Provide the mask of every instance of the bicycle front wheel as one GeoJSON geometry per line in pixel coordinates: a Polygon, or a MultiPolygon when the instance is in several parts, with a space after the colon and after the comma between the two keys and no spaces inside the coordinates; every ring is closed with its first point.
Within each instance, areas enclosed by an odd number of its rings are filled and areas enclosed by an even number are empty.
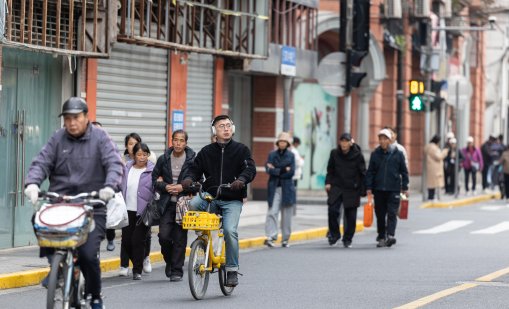
{"type": "Polygon", "coordinates": [[[234,289],[234,287],[229,287],[225,285],[226,283],[226,275],[227,273],[223,264],[219,269],[218,271],[219,281],[220,288],[222,292],[225,296],[230,296],[232,293],[234,289]]]}
{"type": "Polygon", "coordinates": [[[69,308],[69,303],[64,300],[64,295],[65,275],[67,271],[66,254],[59,253],[55,253],[52,260],[51,267],[48,277],[47,304],[47,309],[65,308],[69,308]]]}
{"type": "Polygon", "coordinates": [[[204,296],[207,290],[209,278],[209,272],[204,269],[208,266],[205,263],[207,254],[206,249],[206,243],[201,239],[197,239],[192,243],[191,248],[191,252],[189,257],[188,268],[188,279],[191,292],[194,298],[197,300],[203,299],[204,296]]]}

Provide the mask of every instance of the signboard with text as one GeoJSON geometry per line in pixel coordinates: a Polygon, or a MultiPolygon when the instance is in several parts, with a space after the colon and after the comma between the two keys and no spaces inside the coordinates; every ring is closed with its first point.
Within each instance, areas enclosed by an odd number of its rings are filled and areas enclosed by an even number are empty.
{"type": "Polygon", "coordinates": [[[184,128],[184,112],[181,110],[173,110],[172,115],[172,132],[173,132],[177,130],[183,130],[184,128]]]}
{"type": "Polygon", "coordinates": [[[295,76],[296,74],[296,49],[292,47],[284,46],[283,46],[281,50],[281,73],[282,75],[291,76],[295,76]]]}

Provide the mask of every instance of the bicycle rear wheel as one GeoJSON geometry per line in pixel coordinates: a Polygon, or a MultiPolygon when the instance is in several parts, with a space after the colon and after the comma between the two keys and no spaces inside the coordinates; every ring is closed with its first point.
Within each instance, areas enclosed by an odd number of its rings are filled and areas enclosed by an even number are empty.
{"type": "Polygon", "coordinates": [[[227,273],[223,264],[219,269],[218,271],[219,281],[220,288],[222,292],[225,296],[230,296],[232,293],[234,289],[234,287],[229,287],[225,285],[226,283],[226,275],[227,273]]]}
{"type": "Polygon", "coordinates": [[[209,275],[209,271],[203,270],[208,266],[205,263],[207,253],[206,250],[206,243],[201,239],[197,239],[192,243],[191,248],[191,252],[189,257],[188,268],[188,276],[190,289],[193,296],[196,300],[203,299],[208,287],[209,275]]]}
{"type": "Polygon", "coordinates": [[[47,309],[65,308],[69,308],[69,303],[64,301],[64,295],[65,275],[67,271],[66,254],[59,253],[55,253],[52,260],[51,267],[48,277],[47,305],[47,309]]]}

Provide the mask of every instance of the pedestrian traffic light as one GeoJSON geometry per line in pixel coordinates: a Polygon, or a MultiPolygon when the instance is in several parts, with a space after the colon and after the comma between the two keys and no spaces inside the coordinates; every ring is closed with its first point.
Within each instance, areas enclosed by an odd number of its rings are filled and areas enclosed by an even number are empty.
{"type": "Polygon", "coordinates": [[[409,107],[411,111],[424,111],[425,109],[425,104],[423,96],[424,92],[424,82],[416,80],[412,80],[409,82],[409,86],[410,94],[408,98],[409,100],[409,107]]]}
{"type": "MultiPolygon", "coordinates": [[[[361,64],[362,59],[368,54],[369,49],[370,1],[368,0],[354,0],[353,6],[351,48],[346,48],[346,63],[345,94],[350,93],[352,87],[358,88],[362,80],[367,76],[367,72],[359,72],[358,69],[361,64]]],[[[346,1],[342,0],[341,3],[341,27],[346,27],[347,14],[346,13],[347,8],[346,1]]],[[[345,29],[340,29],[340,35],[341,41],[347,41],[345,29]]],[[[344,42],[340,45],[340,49],[344,49],[344,42]]]]}

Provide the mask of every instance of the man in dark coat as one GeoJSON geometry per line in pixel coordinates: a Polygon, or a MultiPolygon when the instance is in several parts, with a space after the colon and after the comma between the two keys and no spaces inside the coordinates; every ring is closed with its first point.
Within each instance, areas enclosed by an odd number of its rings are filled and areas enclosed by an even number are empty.
{"type": "Polygon", "coordinates": [[[183,270],[187,241],[187,231],[183,227],[175,222],[177,198],[194,193],[189,190],[187,191],[182,187],[181,182],[187,172],[195,157],[195,152],[187,146],[188,134],[182,130],[177,130],[172,133],[172,146],[166,150],[164,154],[159,157],[152,173],[152,181],[156,189],[161,195],[159,209],[162,215],[159,226],[159,242],[161,246],[161,252],[166,263],[165,272],[166,276],[173,282],[181,281],[183,276],[183,270]]]}
{"type": "Polygon", "coordinates": [[[366,186],[368,198],[374,193],[375,211],[377,219],[377,247],[393,246],[396,242],[395,233],[397,221],[396,217],[400,202],[400,192],[408,196],[408,185],[409,181],[408,172],[403,153],[391,144],[392,133],[388,129],[384,129],[379,132],[378,137],[380,146],[373,151],[370,158],[369,165],[366,175],[366,186]]]}
{"type": "Polygon", "coordinates": [[[341,213],[341,206],[344,210],[344,229],[343,244],[345,248],[350,248],[355,231],[356,225],[357,209],[360,205],[360,197],[365,195],[364,178],[366,174],[366,166],[365,161],[359,146],[353,143],[350,133],[343,133],[340,138],[338,148],[332,150],[330,156],[327,167],[327,173],[325,183],[325,188],[328,194],[328,220],[329,226],[328,241],[331,246],[335,244],[341,237],[339,224],[341,213]]]}
{"type": "MultiPolygon", "coordinates": [[[[256,175],[256,165],[251,156],[251,152],[248,147],[241,143],[234,141],[235,126],[228,115],[219,115],[211,122],[212,135],[216,136],[217,141],[202,148],[189,168],[189,172],[182,182],[183,189],[188,190],[194,181],[198,181],[204,176],[203,190],[212,196],[216,196],[219,185],[231,183],[231,188],[224,188],[220,192],[220,196],[211,203],[209,211],[214,212],[221,210],[223,218],[222,223],[224,233],[226,261],[225,267],[227,272],[226,286],[233,287],[238,285],[239,254],[238,231],[238,225],[243,204],[243,199],[247,197],[246,185],[253,181],[256,175]]],[[[208,203],[197,196],[190,201],[190,209],[203,211],[207,209],[208,203]]]]}

